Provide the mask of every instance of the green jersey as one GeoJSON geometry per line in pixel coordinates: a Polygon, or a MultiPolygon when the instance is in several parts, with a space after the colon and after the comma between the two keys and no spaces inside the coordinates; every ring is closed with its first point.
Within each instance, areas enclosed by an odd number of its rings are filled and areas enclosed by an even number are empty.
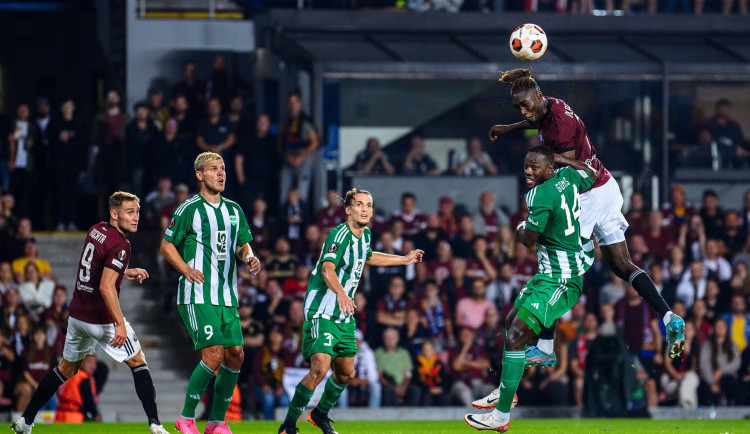
{"type": "Polygon", "coordinates": [[[322,276],[322,267],[324,262],[329,261],[334,264],[337,278],[350,298],[353,298],[360,280],[366,260],[373,254],[370,247],[371,235],[369,228],[365,228],[361,237],[354,236],[346,221],[335,227],[329,234],[321,250],[321,255],[310,277],[305,297],[304,304],[305,319],[322,318],[332,320],[338,323],[347,323],[353,320],[351,316],[345,316],[340,312],[336,295],[325,282],[322,276]]]}
{"type": "Polygon", "coordinates": [[[217,205],[206,201],[201,195],[197,194],[184,202],[175,209],[170,223],[163,238],[176,246],[184,261],[192,268],[202,272],[204,276],[204,283],[188,282],[183,275],[179,277],[177,304],[207,304],[234,307],[238,306],[236,267],[236,248],[249,242],[253,239],[243,211],[238,204],[223,197],[217,205]]]}
{"type": "Polygon", "coordinates": [[[579,218],[581,212],[579,194],[593,185],[593,179],[584,171],[578,171],[570,167],[565,167],[555,171],[554,175],[547,181],[531,189],[525,196],[529,212],[526,222],[526,228],[540,233],[536,247],[537,248],[539,273],[560,278],[568,278],[584,274],[589,264],[581,242],[579,218]]]}

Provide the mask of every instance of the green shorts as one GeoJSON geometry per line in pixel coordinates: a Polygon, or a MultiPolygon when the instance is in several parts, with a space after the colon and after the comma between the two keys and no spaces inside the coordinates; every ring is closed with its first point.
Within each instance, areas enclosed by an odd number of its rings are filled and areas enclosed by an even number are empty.
{"type": "Polygon", "coordinates": [[[322,318],[316,318],[304,322],[303,326],[302,345],[302,354],[305,361],[309,362],[312,355],[318,353],[330,354],[332,359],[339,357],[353,357],[358,353],[355,336],[356,323],[353,321],[346,323],[337,323],[333,321],[322,318]]]}
{"type": "Polygon", "coordinates": [[[522,289],[515,301],[515,306],[519,309],[518,316],[538,334],[543,327],[550,327],[556,319],[562,316],[578,302],[582,292],[582,277],[578,276],[567,278],[556,278],[548,275],[536,274],[522,289]]]}
{"type": "Polygon", "coordinates": [[[225,348],[244,345],[238,310],[234,307],[220,306],[208,304],[178,304],[178,311],[193,341],[195,350],[216,345],[221,345],[225,348]]]}

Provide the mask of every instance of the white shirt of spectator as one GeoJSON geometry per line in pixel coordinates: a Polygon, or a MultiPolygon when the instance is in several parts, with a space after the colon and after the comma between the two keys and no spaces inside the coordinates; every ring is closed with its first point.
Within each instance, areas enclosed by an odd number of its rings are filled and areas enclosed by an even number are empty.
{"type": "Polygon", "coordinates": [[[730,263],[724,258],[720,257],[714,260],[709,259],[704,257],[702,263],[703,261],[704,273],[712,272],[716,273],[717,277],[722,282],[730,280],[732,276],[732,271],[730,263]]]}
{"type": "Polygon", "coordinates": [[[688,310],[691,308],[696,298],[701,299],[705,297],[706,289],[706,278],[702,276],[697,284],[697,289],[696,287],[691,280],[689,271],[683,275],[683,279],[678,285],[676,291],[676,298],[684,302],[688,310]],[[698,293],[696,295],[696,288],[698,293]]]}
{"type": "MultiPolygon", "coordinates": [[[[485,176],[486,174],[484,166],[475,160],[469,163],[464,169],[462,173],[458,173],[458,175],[469,176],[485,176]]],[[[458,155],[457,160],[456,167],[460,166],[465,160],[469,157],[467,151],[463,151],[458,155]]],[[[482,160],[488,161],[492,161],[488,153],[486,152],[482,152],[482,160]]]]}
{"type": "Polygon", "coordinates": [[[28,137],[29,125],[27,121],[16,121],[16,129],[14,133],[14,137],[16,141],[16,157],[14,163],[16,168],[20,168],[25,169],[28,164],[28,151],[26,148],[28,137]]]}

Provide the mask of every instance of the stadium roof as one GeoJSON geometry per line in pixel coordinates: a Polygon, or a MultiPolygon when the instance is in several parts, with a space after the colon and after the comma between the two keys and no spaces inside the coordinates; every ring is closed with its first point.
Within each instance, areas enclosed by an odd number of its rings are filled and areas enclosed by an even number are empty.
{"type": "Polygon", "coordinates": [[[369,11],[307,11],[275,10],[256,18],[258,40],[283,58],[308,64],[328,78],[455,78],[480,79],[497,78],[497,71],[518,68],[520,64],[508,51],[508,36],[517,25],[531,21],[545,29],[550,45],[543,58],[530,64],[540,79],[663,80],[666,76],[671,80],[750,80],[750,29],[746,17],[736,16],[653,15],[607,16],[509,13],[497,14],[465,13],[454,14],[369,11]]]}

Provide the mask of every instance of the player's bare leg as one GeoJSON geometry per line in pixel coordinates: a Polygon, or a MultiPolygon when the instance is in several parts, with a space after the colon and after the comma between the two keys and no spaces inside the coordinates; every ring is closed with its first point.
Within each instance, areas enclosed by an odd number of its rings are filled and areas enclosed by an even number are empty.
{"type": "Polygon", "coordinates": [[[328,417],[328,413],[333,406],[338,400],[343,392],[354,377],[354,357],[337,357],[332,360],[333,373],[326,382],[324,392],[317,407],[308,414],[308,421],[320,429],[326,434],[335,434],[336,432],[331,425],[332,420],[328,417]]]}
{"type": "Polygon", "coordinates": [[[12,423],[11,428],[17,433],[30,433],[33,426],[34,420],[40,408],[46,404],[52,397],[60,385],[76,374],[82,365],[83,360],[72,362],[63,358],[58,366],[49,371],[41,381],[33,394],[29,403],[22,415],[12,423]]]}
{"type": "Polygon", "coordinates": [[[517,388],[523,375],[525,364],[525,347],[537,333],[526,323],[529,321],[538,324],[537,320],[533,318],[531,313],[524,309],[513,312],[512,323],[507,332],[503,357],[503,367],[500,385],[500,396],[496,408],[491,413],[475,414],[467,414],[464,419],[467,424],[479,430],[490,430],[504,432],[508,430],[510,425],[510,412],[517,388]]]}
{"type": "Polygon", "coordinates": [[[296,434],[299,432],[296,426],[296,422],[307,406],[311,398],[316,387],[324,380],[331,365],[331,355],[324,353],[314,353],[310,359],[311,366],[309,372],[297,385],[289,407],[287,415],[278,432],[288,434],[296,434]]]}
{"type": "Polygon", "coordinates": [[[143,351],[139,350],[133,357],[124,362],[130,367],[133,376],[136,393],[141,402],[148,419],[149,427],[152,434],[161,434],[167,432],[159,421],[156,400],[156,393],[147,363],[143,351]]]}
{"type": "Polygon", "coordinates": [[[219,366],[214,389],[214,396],[212,402],[212,407],[208,423],[204,432],[206,434],[232,434],[225,421],[225,415],[237,382],[237,380],[244,358],[244,353],[241,345],[223,349],[223,363],[219,366]]]}
{"type": "Polygon", "coordinates": [[[656,312],[666,326],[667,334],[668,354],[671,359],[678,356],[684,348],[685,343],[684,330],[685,326],[683,319],[673,313],[666,302],[658,292],[653,282],[646,272],[633,264],[625,240],[614,243],[600,246],[603,258],[612,271],[619,277],[629,283],[634,289],[656,312]]]}
{"type": "MultiPolygon", "coordinates": [[[[472,406],[476,408],[488,410],[496,407],[499,401],[500,394],[500,390],[498,387],[484,397],[478,399],[472,402],[472,406]]],[[[518,308],[514,305],[506,316],[505,325],[505,329],[509,331],[518,312],[518,308]]],[[[511,405],[511,409],[515,407],[518,403],[518,398],[515,394],[511,405]]]]}
{"type": "Polygon", "coordinates": [[[181,433],[186,434],[199,434],[195,422],[195,408],[202,397],[209,382],[218,368],[222,364],[224,357],[224,349],[222,345],[212,345],[200,349],[201,353],[201,360],[191,375],[188,385],[185,401],[182,412],[175,424],[176,429],[181,433]]]}

